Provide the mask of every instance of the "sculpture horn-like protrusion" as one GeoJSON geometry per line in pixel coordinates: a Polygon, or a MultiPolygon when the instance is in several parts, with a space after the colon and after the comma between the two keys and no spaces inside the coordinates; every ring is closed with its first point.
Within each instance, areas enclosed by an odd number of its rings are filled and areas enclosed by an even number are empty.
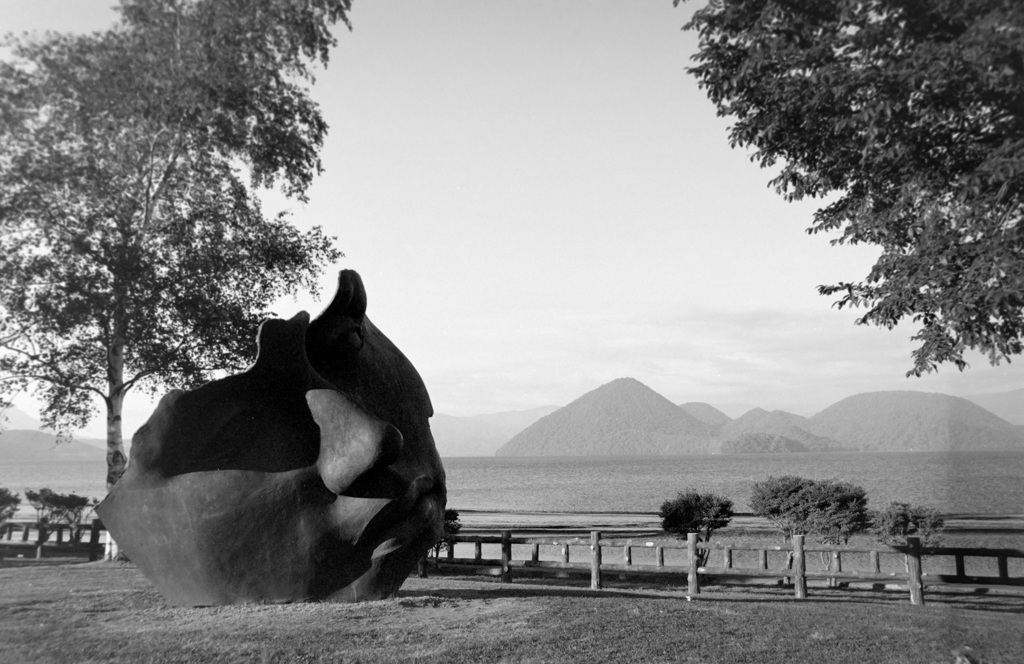
{"type": "Polygon", "coordinates": [[[329,368],[334,371],[348,372],[355,371],[358,363],[358,354],[364,343],[365,330],[363,326],[367,304],[366,292],[358,273],[351,270],[342,270],[339,275],[338,290],[333,300],[309,327],[306,337],[306,346],[309,357],[323,358],[329,368]]]}
{"type": "Polygon", "coordinates": [[[317,461],[317,467],[324,484],[332,493],[349,496],[360,478],[370,473],[378,476],[373,484],[376,491],[398,488],[381,485],[380,479],[385,479],[384,485],[392,484],[387,479],[391,475],[386,467],[398,460],[403,444],[403,436],[395,427],[368,414],[338,391],[323,389],[307,391],[306,399],[314,420],[319,425],[321,433],[320,454],[317,461]]]}

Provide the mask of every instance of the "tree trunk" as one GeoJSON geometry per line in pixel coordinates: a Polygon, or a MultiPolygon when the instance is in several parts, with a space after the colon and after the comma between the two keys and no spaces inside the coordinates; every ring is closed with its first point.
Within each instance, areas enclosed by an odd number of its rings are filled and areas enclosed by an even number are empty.
{"type": "Polygon", "coordinates": [[[124,347],[123,343],[114,343],[108,351],[107,440],[107,476],[106,481],[108,490],[112,488],[124,473],[127,459],[124,450],[122,428],[122,412],[124,397],[124,347]]]}

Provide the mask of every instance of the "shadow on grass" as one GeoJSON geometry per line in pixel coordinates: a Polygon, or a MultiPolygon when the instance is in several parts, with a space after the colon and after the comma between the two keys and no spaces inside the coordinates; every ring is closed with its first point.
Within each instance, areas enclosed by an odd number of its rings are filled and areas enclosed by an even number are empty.
{"type": "Polygon", "coordinates": [[[22,557],[2,557],[0,560],[0,569],[19,569],[49,567],[73,565],[91,563],[87,558],[77,557],[46,557],[39,559],[32,557],[20,558],[22,557]]]}
{"type": "MultiPolygon", "coordinates": [[[[687,599],[684,586],[653,586],[646,584],[626,584],[606,585],[604,589],[594,590],[580,584],[582,579],[555,579],[539,577],[518,578],[511,584],[475,577],[457,577],[469,584],[465,587],[431,588],[405,588],[399,592],[398,598],[435,597],[463,600],[542,597],[651,599],[669,601],[697,601],[709,603],[749,604],[783,602],[794,602],[818,605],[844,603],[890,606],[910,605],[909,595],[906,590],[847,587],[836,589],[820,587],[810,587],[807,598],[797,600],[794,596],[792,586],[770,585],[724,585],[712,584],[705,586],[702,593],[687,599]]],[[[926,591],[925,606],[940,606],[962,610],[1024,615],[1024,595],[994,591],[983,588],[945,588],[926,591]]],[[[445,574],[434,578],[453,579],[445,574]]]]}

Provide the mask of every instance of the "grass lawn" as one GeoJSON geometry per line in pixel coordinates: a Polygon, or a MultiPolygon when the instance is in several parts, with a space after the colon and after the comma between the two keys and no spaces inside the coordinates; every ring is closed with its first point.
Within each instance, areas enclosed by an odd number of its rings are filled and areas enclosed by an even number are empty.
{"type": "Polygon", "coordinates": [[[655,582],[631,583],[611,581],[604,591],[589,591],[586,580],[523,579],[508,585],[489,578],[449,576],[410,579],[395,599],[361,604],[313,603],[189,609],[170,607],[132,565],[116,563],[56,564],[45,562],[0,568],[0,662],[200,662],[204,664],[250,662],[614,662],[748,662],[762,664],[808,662],[874,662],[953,663],[952,649],[970,645],[988,663],[1024,662],[1024,596],[997,593],[947,592],[926,594],[926,607],[910,607],[906,592],[813,588],[810,599],[794,600],[789,590],[765,587],[709,586],[706,592],[688,602],[684,590],[655,582]]]}

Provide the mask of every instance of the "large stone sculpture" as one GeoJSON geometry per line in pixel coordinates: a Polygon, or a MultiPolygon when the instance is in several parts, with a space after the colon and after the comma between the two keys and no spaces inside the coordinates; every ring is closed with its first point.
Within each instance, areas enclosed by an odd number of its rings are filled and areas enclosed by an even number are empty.
{"type": "Polygon", "coordinates": [[[446,495],[444,473],[427,422],[433,411],[425,387],[412,365],[365,316],[366,294],[358,274],[347,270],[340,273],[338,292],[330,306],[313,322],[304,311],[289,320],[269,319],[259,327],[257,361],[244,373],[214,381],[192,391],[170,391],[133,438],[129,468],[97,510],[121,548],[175,605],[197,605],[325,599],[352,601],[378,599],[395,593],[422,555],[441,536],[446,495]]]}

